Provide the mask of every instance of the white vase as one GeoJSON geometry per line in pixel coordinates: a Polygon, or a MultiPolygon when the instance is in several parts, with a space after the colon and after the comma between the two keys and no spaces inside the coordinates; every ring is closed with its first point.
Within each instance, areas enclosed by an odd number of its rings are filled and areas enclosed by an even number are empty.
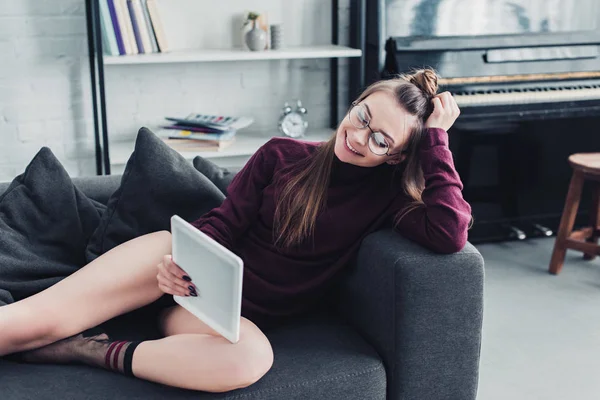
{"type": "Polygon", "coordinates": [[[267,40],[267,36],[266,32],[258,27],[256,21],[253,21],[253,28],[245,34],[245,40],[246,44],[251,51],[261,51],[265,49],[267,40]]]}

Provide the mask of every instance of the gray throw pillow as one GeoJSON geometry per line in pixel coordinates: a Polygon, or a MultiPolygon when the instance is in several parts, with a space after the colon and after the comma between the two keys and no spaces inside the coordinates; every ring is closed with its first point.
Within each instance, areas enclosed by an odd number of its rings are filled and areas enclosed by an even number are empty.
{"type": "Polygon", "coordinates": [[[0,195],[0,306],[31,296],[51,286],[80,268],[86,263],[85,252],[86,245],[100,221],[104,206],[87,198],[73,183],[61,164],[49,149],[44,147],[36,155],[23,173],[15,178],[5,192],[0,195]]]}
{"type": "Polygon", "coordinates": [[[209,160],[204,158],[200,156],[198,156],[193,159],[193,164],[195,168],[202,173],[207,177],[220,189],[223,194],[227,195],[227,188],[233,179],[236,173],[236,171],[221,167],[220,167],[209,160]]]}
{"type": "Polygon", "coordinates": [[[196,219],[222,203],[225,196],[209,179],[147,128],[141,128],[138,133],[134,151],[127,163],[119,188],[109,198],[106,210],[99,225],[88,244],[86,255],[90,261],[120,244],[139,236],[162,230],[170,230],[170,217],[175,214],[190,222],[196,219]]]}

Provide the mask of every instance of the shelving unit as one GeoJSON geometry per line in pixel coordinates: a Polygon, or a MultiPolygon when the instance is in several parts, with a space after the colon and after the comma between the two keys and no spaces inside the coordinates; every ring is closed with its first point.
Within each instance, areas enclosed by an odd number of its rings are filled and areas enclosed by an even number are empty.
{"type": "MultiPolygon", "coordinates": [[[[364,63],[361,57],[365,49],[364,33],[365,29],[363,19],[359,19],[359,24],[352,30],[351,43],[352,47],[338,46],[338,0],[332,0],[332,45],[288,47],[280,50],[269,50],[261,52],[253,52],[240,49],[213,49],[183,50],[161,53],[120,56],[107,56],[103,55],[99,4],[99,0],[85,0],[88,38],[88,46],[92,92],[96,162],[97,175],[111,174],[111,166],[124,166],[135,145],[132,141],[110,143],[113,150],[112,157],[109,148],[109,143],[104,76],[104,67],[117,65],[161,64],[170,63],[213,62],[304,59],[326,58],[331,59],[330,88],[331,124],[337,123],[338,111],[338,69],[337,58],[355,58],[359,60],[357,67],[352,69],[350,76],[350,86],[362,87],[364,63]]],[[[236,159],[247,158],[271,137],[281,135],[275,130],[271,136],[254,134],[244,131],[239,132],[235,143],[220,152],[181,152],[186,158],[191,159],[198,155],[213,159],[236,159]]],[[[350,0],[350,6],[354,16],[360,16],[364,10],[366,0],[350,0]]],[[[327,140],[331,131],[323,132],[309,131],[305,139],[317,141],[327,140]]]]}
{"type": "MultiPolygon", "coordinates": [[[[281,136],[281,134],[275,130],[271,135],[267,134],[261,134],[250,132],[239,132],[236,136],[235,143],[221,151],[213,152],[191,151],[178,151],[182,156],[188,160],[193,160],[197,155],[213,161],[220,161],[219,164],[223,166],[240,166],[265,143],[272,137],[281,136]]],[[[125,165],[134,149],[135,141],[121,141],[119,142],[113,142],[111,148],[111,163],[116,171],[120,171],[125,165]]],[[[303,137],[297,139],[299,140],[317,142],[325,141],[329,139],[335,130],[332,129],[310,131],[303,137]]]]}
{"type": "Polygon", "coordinates": [[[254,52],[241,49],[216,49],[173,51],[172,52],[122,56],[107,56],[103,59],[105,65],[157,64],[162,63],[210,62],[274,60],[295,59],[337,58],[346,57],[361,57],[363,52],[359,49],[336,45],[325,45],[323,46],[305,46],[291,47],[279,50],[269,50],[258,52],[254,52]]]}

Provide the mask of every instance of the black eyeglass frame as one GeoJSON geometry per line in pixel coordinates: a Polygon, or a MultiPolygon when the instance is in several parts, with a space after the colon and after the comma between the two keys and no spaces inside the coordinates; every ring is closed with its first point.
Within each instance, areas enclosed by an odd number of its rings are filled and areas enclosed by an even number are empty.
{"type": "MultiPolygon", "coordinates": [[[[348,112],[348,118],[350,122],[355,128],[360,129],[368,128],[371,133],[369,136],[369,140],[373,139],[375,142],[374,136],[375,132],[370,126],[371,119],[367,122],[365,126],[361,127],[355,125],[350,117],[351,113],[354,108],[360,104],[356,101],[351,103],[351,106],[348,112]]],[[[406,153],[406,151],[401,151],[396,153],[390,154],[389,151],[389,143],[388,148],[384,154],[379,154],[373,151],[369,145],[367,146],[372,153],[378,156],[393,156],[401,154],[406,153]]],[[[384,135],[379,132],[379,134],[384,135]]],[[[387,139],[386,142],[387,144],[387,139]]]]}

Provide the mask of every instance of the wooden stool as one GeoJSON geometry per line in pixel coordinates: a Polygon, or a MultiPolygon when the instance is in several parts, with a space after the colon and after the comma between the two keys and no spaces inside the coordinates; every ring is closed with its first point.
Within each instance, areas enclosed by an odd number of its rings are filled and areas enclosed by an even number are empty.
{"type": "Polygon", "coordinates": [[[573,173],[559,227],[549,268],[549,272],[556,275],[561,272],[567,249],[582,251],[586,260],[593,260],[596,255],[600,255],[600,247],[597,243],[600,236],[600,153],[580,153],[569,156],[569,163],[573,169],[573,173]],[[572,231],[579,205],[585,179],[591,181],[593,198],[590,210],[590,226],[576,231],[572,231]]]}

